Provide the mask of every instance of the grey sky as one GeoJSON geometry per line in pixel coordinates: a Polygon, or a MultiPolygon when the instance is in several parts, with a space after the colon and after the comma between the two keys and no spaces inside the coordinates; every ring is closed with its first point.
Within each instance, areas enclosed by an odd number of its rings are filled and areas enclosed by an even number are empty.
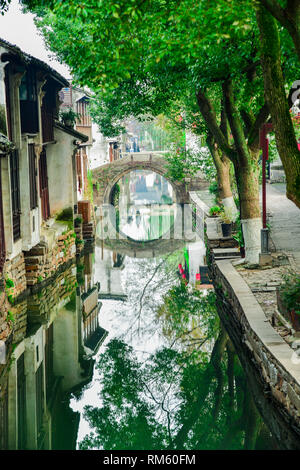
{"type": "Polygon", "coordinates": [[[24,14],[21,11],[18,0],[12,0],[9,11],[2,16],[0,14],[0,37],[21,48],[22,50],[47,63],[53,68],[67,78],[70,78],[70,73],[67,66],[61,64],[55,59],[50,51],[46,49],[44,42],[33,21],[34,16],[30,13],[24,14]]]}

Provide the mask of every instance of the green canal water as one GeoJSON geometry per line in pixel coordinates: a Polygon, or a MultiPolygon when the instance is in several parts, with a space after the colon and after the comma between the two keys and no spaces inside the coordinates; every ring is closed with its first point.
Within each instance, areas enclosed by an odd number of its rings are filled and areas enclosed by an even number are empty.
{"type": "MultiPolygon", "coordinates": [[[[255,408],[243,370],[227,334],[221,326],[216,310],[214,293],[196,290],[183,282],[178,273],[178,263],[184,264],[184,248],[157,257],[139,258],[108,250],[103,244],[97,242],[94,249],[80,257],[51,283],[13,307],[14,334],[5,365],[0,366],[0,448],[7,449],[146,449],[275,449],[274,441],[255,408]]],[[[136,223],[137,206],[131,196],[137,192],[133,185],[139,181],[140,173],[120,183],[119,202],[131,197],[126,213],[121,211],[120,221],[124,232],[135,224],[143,227],[143,235],[149,240],[156,234],[148,230],[151,213],[140,211],[141,219],[136,223]]],[[[166,197],[173,198],[170,189],[161,180],[160,199],[156,200],[158,192],[152,191],[152,200],[162,204],[162,190],[166,197]]],[[[168,230],[167,226],[157,223],[158,230],[168,230]]],[[[146,192],[142,181],[140,194],[146,192]]],[[[145,203],[143,195],[138,201],[145,203]]],[[[137,239],[142,238],[139,229],[137,239]]]]}

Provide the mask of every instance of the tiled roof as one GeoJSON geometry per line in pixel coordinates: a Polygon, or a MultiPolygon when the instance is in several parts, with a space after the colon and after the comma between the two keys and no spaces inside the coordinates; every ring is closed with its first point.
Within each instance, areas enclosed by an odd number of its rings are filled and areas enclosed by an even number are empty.
{"type": "Polygon", "coordinates": [[[27,53],[23,52],[19,47],[10,43],[4,39],[0,38],[0,46],[4,47],[10,52],[14,54],[25,64],[29,64],[34,65],[47,72],[57,81],[63,85],[63,86],[68,87],[70,82],[66,79],[55,70],[47,64],[39,59],[36,58],[27,53]]]}

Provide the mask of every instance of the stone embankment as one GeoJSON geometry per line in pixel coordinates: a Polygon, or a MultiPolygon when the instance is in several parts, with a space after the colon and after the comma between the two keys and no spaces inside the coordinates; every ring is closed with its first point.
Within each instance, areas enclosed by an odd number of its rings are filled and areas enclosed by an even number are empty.
{"type": "Polygon", "coordinates": [[[217,303],[219,315],[235,347],[248,379],[255,402],[263,418],[277,441],[280,448],[287,449],[300,449],[300,359],[296,353],[272,325],[272,315],[267,316],[251,289],[234,265],[239,254],[234,242],[217,235],[216,230],[212,230],[213,220],[207,219],[207,238],[208,260],[217,298],[217,303]]]}

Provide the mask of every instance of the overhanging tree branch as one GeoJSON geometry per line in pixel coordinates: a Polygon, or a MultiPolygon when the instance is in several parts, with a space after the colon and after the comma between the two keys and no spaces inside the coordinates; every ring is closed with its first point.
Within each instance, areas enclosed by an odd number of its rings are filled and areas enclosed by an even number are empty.
{"type": "Polygon", "coordinates": [[[231,80],[228,80],[223,83],[223,93],[226,112],[236,147],[237,148],[239,157],[243,159],[246,163],[248,159],[248,152],[247,145],[242,124],[240,116],[235,104],[234,97],[233,88],[231,80]]]}
{"type": "Polygon", "coordinates": [[[233,159],[236,157],[236,153],[234,149],[229,145],[224,135],[218,125],[216,117],[215,112],[209,99],[205,94],[203,90],[199,89],[196,94],[197,102],[203,118],[215,140],[223,152],[229,157],[233,159]]]}
{"type": "Polygon", "coordinates": [[[260,149],[259,148],[259,132],[260,128],[267,120],[270,114],[269,108],[268,104],[265,103],[260,109],[249,133],[248,140],[248,144],[251,149],[255,151],[260,149]]]}
{"type": "Polygon", "coordinates": [[[287,29],[294,43],[295,48],[300,61],[300,4],[299,0],[288,0],[286,8],[282,8],[279,3],[275,0],[258,0],[259,3],[264,6],[281,25],[287,29]]]}

